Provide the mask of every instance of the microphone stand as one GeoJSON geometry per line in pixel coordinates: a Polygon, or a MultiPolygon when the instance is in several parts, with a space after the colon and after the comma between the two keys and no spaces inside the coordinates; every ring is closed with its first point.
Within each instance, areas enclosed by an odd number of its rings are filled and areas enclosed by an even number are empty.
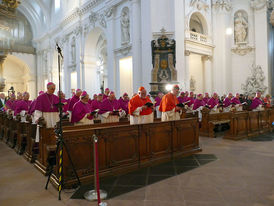
{"type": "Polygon", "coordinates": [[[59,118],[60,118],[59,122],[59,126],[55,129],[55,133],[57,137],[57,145],[55,155],[55,160],[48,159],[48,161],[50,165],[50,170],[47,182],[45,188],[46,189],[48,188],[48,184],[50,180],[50,178],[53,172],[53,166],[57,164],[56,158],[59,152],[59,165],[58,171],[59,175],[58,182],[58,190],[59,194],[58,199],[61,200],[61,191],[63,188],[64,183],[63,172],[63,150],[65,147],[68,157],[69,161],[72,167],[74,175],[76,176],[79,187],[81,184],[80,180],[73,163],[71,157],[69,150],[64,141],[63,134],[62,124],[63,114],[63,107],[64,105],[61,100],[62,100],[61,95],[61,58],[63,59],[62,51],[58,44],[56,44],[56,48],[58,53],[58,67],[59,87],[59,102],[56,106],[58,107],[59,111],[59,118]]]}

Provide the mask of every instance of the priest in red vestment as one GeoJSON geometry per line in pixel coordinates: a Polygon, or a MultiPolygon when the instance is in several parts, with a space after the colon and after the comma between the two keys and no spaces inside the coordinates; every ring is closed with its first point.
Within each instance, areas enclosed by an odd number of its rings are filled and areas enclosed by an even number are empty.
{"type": "Polygon", "coordinates": [[[133,97],[132,98],[129,102],[128,106],[129,108],[130,120],[130,124],[135,124],[152,123],[154,120],[153,108],[152,104],[153,105],[150,99],[147,95],[147,92],[145,88],[144,87],[140,87],[138,90],[138,94],[133,97]]]}

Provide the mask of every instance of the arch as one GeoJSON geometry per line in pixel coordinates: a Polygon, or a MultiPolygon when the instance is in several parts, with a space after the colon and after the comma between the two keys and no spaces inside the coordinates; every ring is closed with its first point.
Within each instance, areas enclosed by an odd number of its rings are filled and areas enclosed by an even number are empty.
{"type": "Polygon", "coordinates": [[[85,87],[87,91],[91,94],[97,93],[101,92],[100,88],[104,87],[104,82],[105,84],[107,80],[105,75],[107,58],[106,51],[106,46],[107,42],[104,31],[101,27],[96,27],[88,33],[86,37],[85,43],[84,54],[83,61],[84,59],[85,77],[85,87]]]}
{"type": "Polygon", "coordinates": [[[205,17],[199,12],[193,12],[190,16],[188,23],[189,27],[189,30],[192,30],[191,26],[194,25],[194,29],[195,27],[196,26],[197,31],[194,32],[200,33],[206,35],[208,35],[208,25],[205,17]]]}
{"type": "Polygon", "coordinates": [[[3,77],[5,78],[6,84],[4,91],[5,93],[12,85],[16,91],[22,92],[26,91],[30,91],[30,85],[28,84],[31,79],[31,70],[28,64],[21,59],[13,55],[8,55],[3,65],[3,77]]]}

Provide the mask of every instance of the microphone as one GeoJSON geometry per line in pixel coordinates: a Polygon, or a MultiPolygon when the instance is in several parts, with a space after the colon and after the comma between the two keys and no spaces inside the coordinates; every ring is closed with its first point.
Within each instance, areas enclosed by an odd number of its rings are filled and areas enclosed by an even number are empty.
{"type": "Polygon", "coordinates": [[[58,52],[61,57],[62,58],[63,58],[62,51],[57,42],[56,44],[56,48],[58,52]]]}

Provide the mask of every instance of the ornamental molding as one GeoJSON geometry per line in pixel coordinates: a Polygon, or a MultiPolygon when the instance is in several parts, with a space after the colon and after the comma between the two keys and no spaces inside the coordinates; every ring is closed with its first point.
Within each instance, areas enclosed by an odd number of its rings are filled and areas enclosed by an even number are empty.
{"type": "Polygon", "coordinates": [[[250,4],[251,8],[253,8],[255,10],[260,10],[266,7],[267,3],[267,0],[251,0],[250,4]]]}
{"type": "Polygon", "coordinates": [[[242,46],[238,45],[238,46],[231,49],[232,52],[238,55],[243,56],[255,50],[255,49],[254,47],[246,46],[242,46]]]}
{"type": "Polygon", "coordinates": [[[190,7],[192,7],[198,10],[205,10],[203,11],[207,12],[209,8],[209,6],[206,1],[207,0],[191,0],[190,3],[190,7]]]}
{"type": "Polygon", "coordinates": [[[213,0],[212,2],[213,8],[215,8],[217,10],[226,10],[228,12],[232,10],[232,5],[231,0],[213,0]]]}
{"type": "Polygon", "coordinates": [[[132,46],[133,45],[129,44],[127,45],[114,50],[115,53],[118,54],[122,54],[124,56],[128,55],[131,50],[132,46]]]}

